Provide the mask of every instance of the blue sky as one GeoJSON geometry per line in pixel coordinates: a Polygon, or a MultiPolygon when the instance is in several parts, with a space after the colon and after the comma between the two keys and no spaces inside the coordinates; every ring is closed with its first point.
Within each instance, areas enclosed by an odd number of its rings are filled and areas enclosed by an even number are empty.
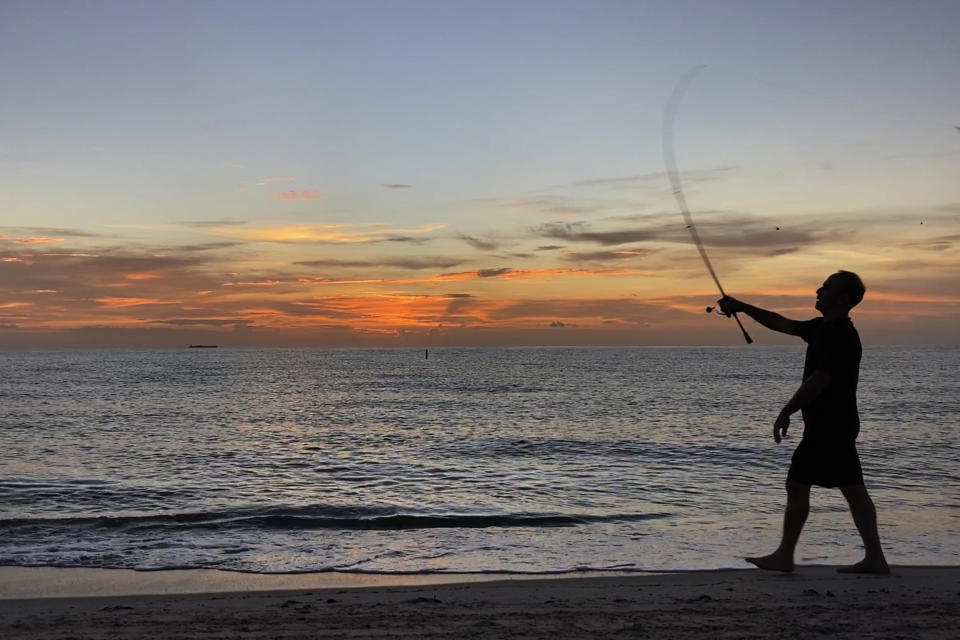
{"type": "MultiPolygon", "coordinates": [[[[616,340],[700,340],[692,301],[712,294],[693,250],[675,238],[585,248],[590,239],[568,233],[559,243],[553,224],[593,230],[660,227],[674,209],[663,173],[660,134],[663,106],[677,80],[694,65],[708,64],[683,101],[677,123],[677,152],[694,215],[732,232],[737,224],[781,226],[798,240],[779,250],[746,241],[736,254],[716,245],[718,268],[743,295],[819,285],[820,271],[846,265],[895,294],[960,295],[949,283],[958,227],[960,131],[959,47],[960,4],[953,2],[7,2],[0,5],[0,216],[0,245],[11,269],[0,303],[14,310],[0,320],[11,333],[31,324],[61,331],[104,325],[144,330],[175,320],[186,330],[257,326],[265,332],[332,327],[389,335],[436,330],[532,331],[559,322],[586,335],[619,326],[616,340]],[[384,315],[380,324],[367,322],[381,296],[471,296],[474,314],[384,315]],[[431,275],[510,269],[529,278],[484,277],[453,291],[429,280],[412,283],[400,263],[429,256],[438,267],[431,275]],[[278,307],[333,295],[368,300],[361,318],[294,317],[278,307]],[[80,281],[98,259],[139,258],[148,277],[80,281]],[[640,296],[648,304],[637,315],[570,316],[571,307],[640,296]],[[269,297],[237,305],[229,273],[244,281],[274,281],[269,297]],[[500,321],[494,310],[556,300],[556,313],[500,321]],[[157,266],[145,258],[182,254],[199,243],[210,245],[199,259],[157,266]],[[120,315],[95,288],[125,284],[128,304],[120,315]],[[44,266],[40,247],[75,254],[74,263],[44,266]],[[192,277],[203,281],[204,305],[173,285],[192,277]],[[338,287],[328,281],[384,281],[338,287]],[[604,265],[598,249],[618,250],[604,265]],[[303,278],[323,278],[320,292],[303,278]],[[663,301],[681,293],[692,302],[663,301]],[[558,269],[580,268],[567,279],[558,269]]],[[[956,301],[918,310],[943,341],[951,337],[956,301]]],[[[881,318],[889,309],[875,308],[876,336],[901,339],[881,318]]],[[[715,322],[703,340],[724,340],[715,322]]],[[[555,331],[528,340],[566,340],[555,331]]]]}

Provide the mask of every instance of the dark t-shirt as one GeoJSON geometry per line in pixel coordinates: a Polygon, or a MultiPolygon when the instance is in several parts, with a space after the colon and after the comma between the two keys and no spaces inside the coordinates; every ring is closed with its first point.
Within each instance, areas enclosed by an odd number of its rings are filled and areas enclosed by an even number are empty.
{"type": "Polygon", "coordinates": [[[806,353],[803,377],[804,381],[816,370],[822,370],[831,374],[831,382],[822,393],[802,410],[805,439],[826,440],[855,440],[859,431],[859,419],[856,398],[856,393],[862,348],[858,333],[849,318],[826,323],[822,317],[806,321],[794,321],[794,326],[798,334],[808,345],[806,353]]]}

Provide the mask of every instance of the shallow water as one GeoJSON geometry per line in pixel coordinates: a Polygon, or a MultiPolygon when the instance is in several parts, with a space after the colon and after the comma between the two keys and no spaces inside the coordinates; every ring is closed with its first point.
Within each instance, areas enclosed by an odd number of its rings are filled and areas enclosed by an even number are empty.
{"type": "MultiPolygon", "coordinates": [[[[0,360],[0,564],[148,568],[193,567],[265,572],[328,570],[377,572],[635,570],[738,567],[743,553],[771,549],[776,543],[783,500],[782,482],[802,425],[779,447],[771,441],[772,418],[800,382],[802,347],[724,348],[435,349],[427,361],[420,350],[4,351],[0,360]]],[[[956,438],[960,349],[869,348],[864,351],[859,398],[863,423],[859,446],[867,481],[879,509],[882,536],[891,562],[956,565],[960,525],[956,438]]],[[[844,562],[859,559],[859,541],[838,491],[814,490],[812,514],[799,551],[801,562],[844,562]]]]}

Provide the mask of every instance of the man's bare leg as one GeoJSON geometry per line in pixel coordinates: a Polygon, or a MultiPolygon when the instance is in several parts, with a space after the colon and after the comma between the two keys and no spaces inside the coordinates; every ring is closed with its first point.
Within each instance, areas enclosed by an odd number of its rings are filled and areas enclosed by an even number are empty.
{"type": "Polygon", "coordinates": [[[789,480],[786,481],[787,501],[784,516],[782,537],[780,545],[772,554],[761,557],[748,557],[744,559],[762,569],[789,572],[794,571],[794,551],[809,512],[809,504],[810,486],[789,480]]]}
{"type": "Polygon", "coordinates": [[[850,508],[853,519],[863,541],[865,552],[865,556],[863,560],[853,565],[838,569],[842,573],[872,573],[889,574],[889,569],[880,543],[877,525],[876,509],[864,485],[845,485],[840,488],[850,508]]]}

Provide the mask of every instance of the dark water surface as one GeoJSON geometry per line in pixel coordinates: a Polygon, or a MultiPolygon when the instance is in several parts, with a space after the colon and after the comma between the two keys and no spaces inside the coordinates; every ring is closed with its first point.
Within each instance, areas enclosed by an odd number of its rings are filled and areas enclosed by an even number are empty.
{"type": "MultiPolygon", "coordinates": [[[[800,382],[802,347],[736,348],[436,349],[427,362],[419,350],[0,351],[0,564],[146,568],[199,567],[265,572],[328,570],[384,572],[465,571],[567,571],[583,569],[674,569],[742,566],[741,555],[772,550],[778,539],[785,473],[802,425],[779,447],[771,439],[772,420],[800,382]]],[[[860,383],[861,456],[889,558],[894,563],[957,564],[960,545],[960,448],[955,437],[960,411],[960,348],[866,348],[860,383]]],[[[859,560],[859,541],[839,492],[815,488],[812,512],[799,550],[800,562],[836,563],[859,560]]]]}

